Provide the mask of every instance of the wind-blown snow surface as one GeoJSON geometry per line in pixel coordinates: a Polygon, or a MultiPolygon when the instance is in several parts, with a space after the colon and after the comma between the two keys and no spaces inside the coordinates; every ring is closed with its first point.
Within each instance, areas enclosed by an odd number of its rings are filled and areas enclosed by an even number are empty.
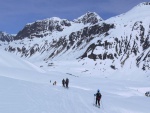
{"type": "MultiPolygon", "coordinates": [[[[150,113],[150,99],[143,94],[150,89],[150,79],[149,75],[145,76],[139,75],[141,77],[134,80],[134,79],[125,74],[121,72],[122,74],[120,78],[116,75],[106,76],[100,73],[95,72],[91,72],[92,74],[86,70],[79,67],[78,63],[74,62],[70,63],[65,61],[66,62],[54,62],[53,66],[49,67],[49,71],[45,71],[28,62],[16,57],[9,53],[0,50],[0,67],[0,113],[99,113],[97,112],[104,113],[150,113]],[[101,108],[93,107],[94,99],[94,94],[98,88],[102,94],[101,108]],[[61,82],[62,79],[68,77],[70,81],[69,85],[69,89],[63,88],[61,82]],[[56,80],[58,85],[54,86],[53,87],[52,83],[56,80]],[[102,76],[96,76],[100,74],[102,76]]],[[[138,75],[135,71],[134,74],[138,75]]]]}

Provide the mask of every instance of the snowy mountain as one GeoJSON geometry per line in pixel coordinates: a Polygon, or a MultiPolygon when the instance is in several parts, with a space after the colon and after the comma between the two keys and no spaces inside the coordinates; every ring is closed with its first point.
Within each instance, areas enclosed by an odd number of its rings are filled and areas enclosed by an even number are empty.
{"type": "Polygon", "coordinates": [[[54,32],[62,32],[68,27],[72,26],[77,27],[73,25],[71,25],[76,23],[89,24],[95,24],[103,20],[102,19],[102,18],[97,15],[96,13],[89,12],[84,15],[83,15],[77,19],[76,18],[73,22],[66,20],[68,19],[61,19],[57,17],[47,18],[49,19],[39,20],[38,21],[31,23],[29,23],[23,28],[24,29],[20,31],[15,38],[16,40],[21,39],[28,38],[32,39],[33,38],[42,38],[53,33],[54,32]]]}
{"type": "Polygon", "coordinates": [[[0,31],[0,41],[4,42],[8,42],[13,41],[15,36],[11,35],[10,35],[7,33],[0,31]]]}
{"type": "Polygon", "coordinates": [[[126,13],[115,17],[113,17],[105,21],[108,25],[109,24],[113,23],[115,27],[114,28],[114,29],[109,30],[109,35],[104,37],[102,38],[104,39],[95,40],[98,42],[90,45],[85,52],[80,58],[85,58],[87,57],[95,60],[97,59],[104,60],[99,63],[106,65],[110,65],[110,67],[114,69],[118,69],[125,66],[129,68],[135,67],[135,65],[140,68],[144,70],[149,70],[150,68],[150,59],[149,61],[150,55],[150,24],[148,21],[150,18],[150,13],[149,15],[150,8],[150,4],[148,3],[141,3],[126,13]],[[106,60],[108,61],[103,61],[106,60]]]}
{"type": "Polygon", "coordinates": [[[57,17],[55,17],[43,20],[39,20],[35,22],[27,24],[20,32],[16,35],[15,40],[7,45],[2,42],[1,47],[7,51],[12,52],[34,63],[40,67],[46,68],[51,66],[52,62],[56,60],[60,61],[69,60],[76,60],[83,68],[92,63],[91,69],[96,69],[101,72],[106,72],[107,74],[112,70],[116,71],[121,69],[125,69],[125,70],[138,68],[147,72],[150,68],[150,24],[148,20],[150,19],[150,7],[149,3],[141,3],[129,11],[125,13],[115,17],[113,17],[107,20],[104,20],[99,16],[95,13],[89,12],[81,16],[73,21],[69,21],[65,19],[61,19],[57,17]]]}

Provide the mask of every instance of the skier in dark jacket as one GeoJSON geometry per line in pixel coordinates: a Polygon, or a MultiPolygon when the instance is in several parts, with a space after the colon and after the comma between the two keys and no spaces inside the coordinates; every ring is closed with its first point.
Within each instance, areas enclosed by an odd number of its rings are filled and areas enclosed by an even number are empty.
{"type": "Polygon", "coordinates": [[[66,88],[68,88],[69,80],[70,79],[66,78],[66,88]]]}
{"type": "Polygon", "coordinates": [[[95,103],[97,107],[97,103],[100,108],[100,100],[102,96],[99,90],[98,90],[96,94],[93,95],[96,96],[96,103],[95,103]]]}
{"type": "Polygon", "coordinates": [[[65,80],[63,78],[62,83],[63,87],[65,87],[65,80]]]}

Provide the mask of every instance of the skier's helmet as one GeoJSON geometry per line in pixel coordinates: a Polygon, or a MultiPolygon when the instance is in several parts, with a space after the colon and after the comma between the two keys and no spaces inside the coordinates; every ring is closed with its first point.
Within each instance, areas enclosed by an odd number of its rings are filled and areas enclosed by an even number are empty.
{"type": "Polygon", "coordinates": [[[97,91],[98,92],[100,92],[99,88],[97,91]]]}

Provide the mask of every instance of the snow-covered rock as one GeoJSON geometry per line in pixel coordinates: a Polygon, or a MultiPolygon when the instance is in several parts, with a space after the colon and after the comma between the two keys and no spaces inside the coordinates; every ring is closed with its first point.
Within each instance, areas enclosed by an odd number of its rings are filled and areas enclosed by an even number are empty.
{"type": "Polygon", "coordinates": [[[89,24],[87,23],[91,24],[95,24],[101,22],[99,21],[103,21],[103,20],[97,13],[93,12],[87,12],[87,13],[78,18],[73,21],[77,23],[80,23],[89,24]]]}
{"type": "Polygon", "coordinates": [[[11,35],[5,32],[0,31],[0,41],[4,42],[8,42],[13,41],[15,36],[13,35],[11,35]]]}

